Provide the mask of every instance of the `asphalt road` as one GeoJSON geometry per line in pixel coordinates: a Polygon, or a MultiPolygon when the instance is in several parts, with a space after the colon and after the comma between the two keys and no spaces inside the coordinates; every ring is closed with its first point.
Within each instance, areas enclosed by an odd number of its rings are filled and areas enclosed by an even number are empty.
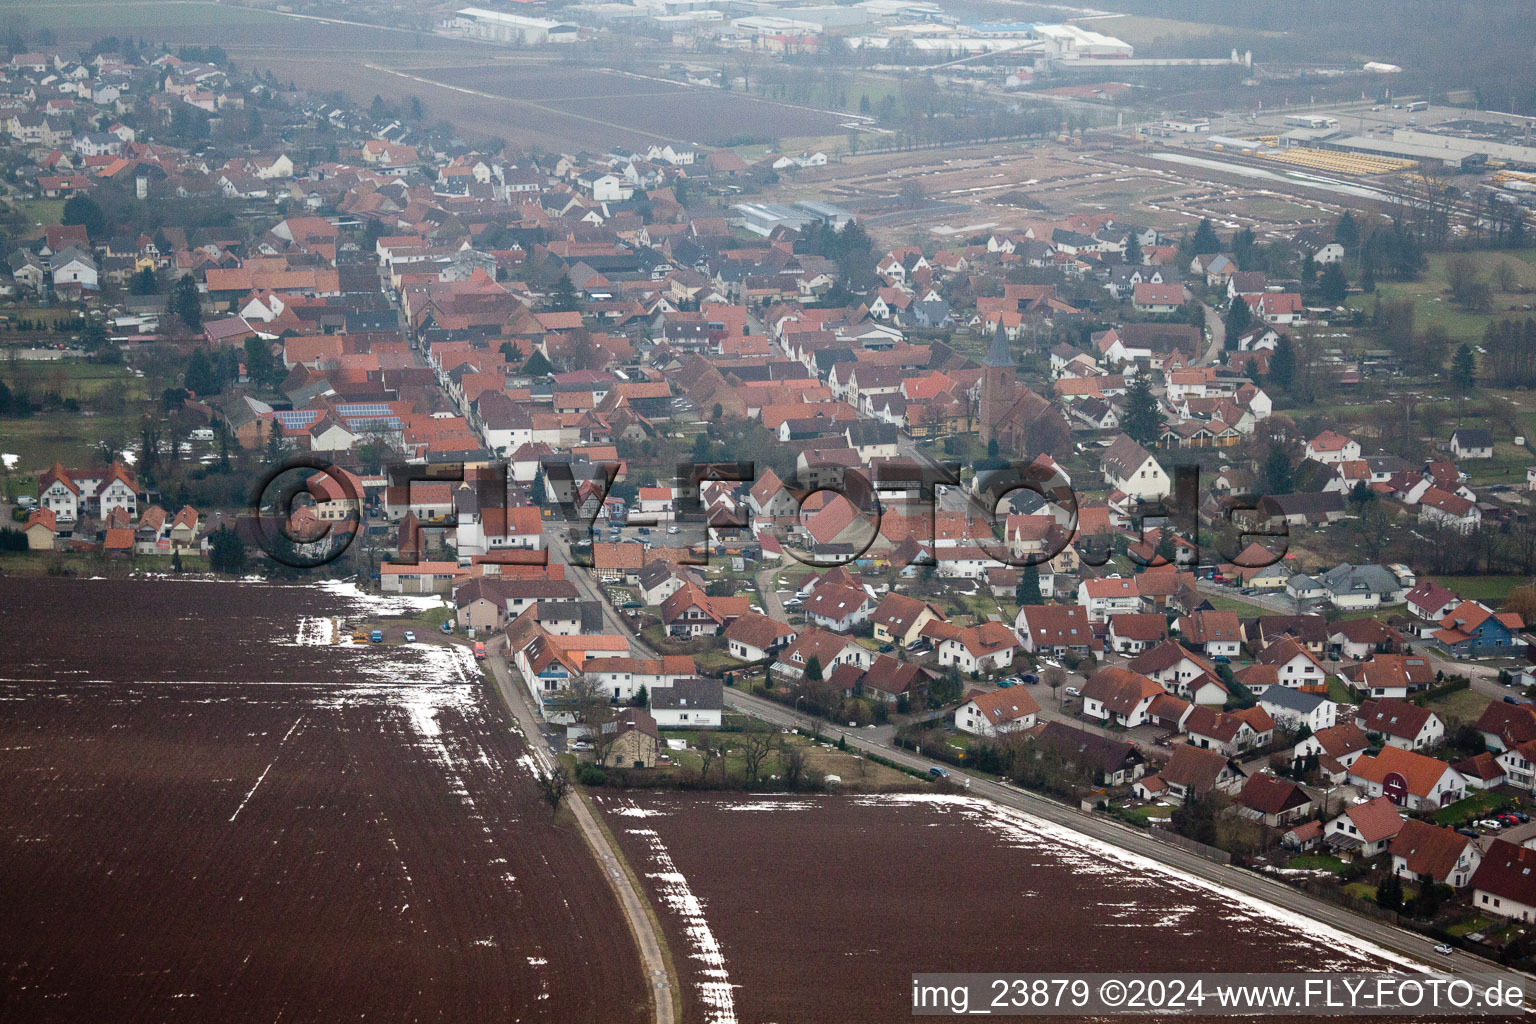
{"type": "MultiPolygon", "coordinates": [[[[1367,918],[1257,874],[1210,861],[1110,819],[1061,805],[1012,786],[946,767],[955,783],[967,786],[968,795],[985,798],[1149,858],[1224,887],[1310,917],[1406,957],[1435,973],[1467,974],[1509,970],[1461,951],[1448,958],[1434,952],[1434,940],[1386,923],[1367,918]]],[[[849,745],[923,772],[939,764],[894,746],[867,731],[823,726],[823,737],[842,735],[849,745]]],[[[724,695],[728,707],[780,726],[812,727],[813,719],[771,702],[727,688],[724,695]]],[[[1536,996],[1536,977],[1510,972],[1525,985],[1528,1000],[1536,996]]]]}

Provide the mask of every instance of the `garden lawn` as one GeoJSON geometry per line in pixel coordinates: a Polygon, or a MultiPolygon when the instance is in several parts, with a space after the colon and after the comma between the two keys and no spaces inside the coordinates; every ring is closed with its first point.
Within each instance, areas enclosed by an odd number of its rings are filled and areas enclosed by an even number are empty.
{"type": "Polygon", "coordinates": [[[1438,824],[1455,827],[1469,821],[1485,818],[1492,813],[1514,805],[1516,801],[1512,797],[1489,791],[1480,791],[1441,809],[1433,815],[1433,820],[1438,824]]]}

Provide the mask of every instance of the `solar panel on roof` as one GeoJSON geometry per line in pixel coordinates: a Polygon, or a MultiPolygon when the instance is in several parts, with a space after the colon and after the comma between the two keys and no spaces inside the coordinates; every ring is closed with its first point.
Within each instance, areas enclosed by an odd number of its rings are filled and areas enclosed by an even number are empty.
{"type": "Polygon", "coordinates": [[[339,415],[346,417],[389,417],[394,415],[393,411],[387,403],[348,403],[336,405],[336,410],[339,415]]]}
{"type": "Polygon", "coordinates": [[[295,429],[307,427],[320,417],[320,412],[315,410],[278,410],[274,412],[274,416],[285,429],[295,429]]]}

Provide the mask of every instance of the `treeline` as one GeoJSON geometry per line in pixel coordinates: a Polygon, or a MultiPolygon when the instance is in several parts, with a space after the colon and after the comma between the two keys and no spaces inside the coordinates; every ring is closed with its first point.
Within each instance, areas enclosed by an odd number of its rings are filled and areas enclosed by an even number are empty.
{"type": "Polygon", "coordinates": [[[1485,379],[1498,382],[1503,386],[1536,386],[1536,318],[1527,318],[1522,322],[1514,318],[1488,324],[1483,337],[1482,375],[1485,379]]]}

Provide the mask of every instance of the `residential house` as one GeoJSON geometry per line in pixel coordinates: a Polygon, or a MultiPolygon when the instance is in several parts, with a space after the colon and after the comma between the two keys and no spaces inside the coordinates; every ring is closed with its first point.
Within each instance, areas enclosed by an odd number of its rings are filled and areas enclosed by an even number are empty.
{"type": "Polygon", "coordinates": [[[1150,501],[1166,497],[1170,492],[1171,486],[1167,475],[1154,457],[1129,436],[1122,434],[1103,452],[1101,459],[1105,483],[1140,501],[1150,501]]]}
{"type": "Polygon", "coordinates": [[[1460,428],[1453,432],[1449,445],[1452,455],[1458,460],[1473,460],[1492,459],[1494,455],[1494,445],[1491,431],[1485,428],[1460,428]]]}
{"type": "Polygon", "coordinates": [[[1387,698],[1367,701],[1356,711],[1356,724],[1370,736],[1379,735],[1386,744],[1406,750],[1422,750],[1434,747],[1444,739],[1445,729],[1443,721],[1433,712],[1403,700],[1387,698]]]}
{"type": "Polygon", "coordinates": [[[720,681],[695,676],[676,680],[669,686],[658,686],[648,690],[650,711],[658,728],[696,729],[701,728],[720,728],[723,709],[723,690],[720,681]]]}
{"type": "Polygon", "coordinates": [[[1025,731],[1034,728],[1040,707],[1027,690],[1021,687],[1013,687],[986,693],[973,691],[965,702],[955,710],[955,725],[959,731],[988,738],[992,738],[1004,733],[1025,731]]]}
{"type": "Polygon", "coordinates": [[[1275,683],[1280,686],[1323,688],[1326,684],[1327,672],[1317,658],[1293,638],[1286,635],[1263,648],[1256,657],[1256,664],[1271,666],[1275,669],[1276,676],[1275,683]]]}
{"type": "Polygon", "coordinates": [[[1154,778],[1164,787],[1163,796],[1177,803],[1206,797],[1215,792],[1235,793],[1240,789],[1247,775],[1238,762],[1217,751],[1186,745],[1174,747],[1173,755],[1168,763],[1154,778]]]}
{"type": "Polygon", "coordinates": [[[840,633],[845,633],[868,621],[874,609],[874,601],[863,588],[842,583],[828,583],[817,587],[804,601],[801,609],[812,623],[821,628],[840,633]]]}
{"type": "Polygon", "coordinates": [[[635,708],[625,708],[615,720],[601,724],[602,732],[614,735],[607,743],[602,762],[605,766],[616,767],[651,768],[655,767],[659,750],[659,741],[656,720],[646,711],[635,708]]]}
{"type": "Polygon", "coordinates": [[[1113,787],[1129,784],[1141,778],[1146,772],[1146,759],[1133,743],[1113,739],[1058,721],[1050,721],[1037,726],[1032,730],[1031,735],[1038,750],[1052,753],[1068,765],[1092,771],[1097,784],[1113,787]]]}
{"type": "Polygon", "coordinates": [[[1386,851],[1394,837],[1400,833],[1404,820],[1393,802],[1385,797],[1378,796],[1353,805],[1325,824],[1325,842],[1334,850],[1351,853],[1362,859],[1368,859],[1386,851]]]}
{"type": "Polygon", "coordinates": [[[1086,608],[1081,605],[1027,605],[1020,608],[1015,624],[1015,630],[1025,651],[1040,657],[1060,657],[1066,654],[1085,656],[1092,650],[1092,629],[1086,608]]]}
{"type": "Polygon", "coordinates": [[[749,612],[738,618],[727,627],[724,634],[730,656],[739,660],[753,662],[762,661],[775,654],[794,640],[798,633],[793,627],[764,615],[749,612]]]}
{"type": "Polygon", "coordinates": [[[1384,795],[1411,811],[1443,807],[1465,796],[1466,779],[1449,764],[1416,752],[1387,745],[1376,756],[1362,755],[1349,766],[1349,781],[1371,797],[1384,795]]]}
{"type": "Polygon", "coordinates": [[[1176,625],[1184,642],[1202,651],[1208,658],[1234,658],[1240,653],[1242,640],[1241,629],[1236,611],[1202,610],[1178,619],[1176,625]]]}
{"type": "Polygon", "coordinates": [[[1012,665],[1015,651],[1020,645],[1019,639],[1007,625],[998,621],[989,621],[977,625],[958,629],[946,623],[932,622],[925,629],[925,633],[935,636],[939,665],[947,667],[953,665],[963,672],[977,674],[998,673],[1012,665]]]}
{"type": "Polygon", "coordinates": [[[874,609],[870,617],[873,627],[873,638],[882,643],[892,643],[905,647],[915,641],[929,622],[946,618],[941,611],[927,602],[894,591],[887,594],[874,609]]]}
{"type": "Polygon", "coordinates": [[[1105,647],[1113,652],[1126,655],[1137,655],[1167,639],[1167,623],[1165,617],[1158,613],[1123,613],[1109,616],[1105,647]]]}
{"type": "Polygon", "coordinates": [[[1435,682],[1435,673],[1426,659],[1419,655],[1375,654],[1368,661],[1343,668],[1339,676],[1359,694],[1379,698],[1406,698],[1415,693],[1428,688],[1435,682]]]}
{"type": "Polygon", "coordinates": [[[1321,694],[1280,686],[1275,686],[1266,690],[1258,700],[1258,706],[1267,711],[1279,727],[1294,730],[1305,729],[1314,733],[1336,725],[1339,705],[1321,694]]]}
{"type": "Polygon", "coordinates": [[[1084,715],[1131,729],[1148,721],[1148,713],[1153,699],[1165,692],[1162,686],[1150,678],[1125,668],[1111,666],[1101,669],[1085,682],[1081,690],[1084,715]]]}
{"type": "Polygon", "coordinates": [[[1468,658],[1508,656],[1525,647],[1525,642],[1515,634],[1525,626],[1519,615],[1512,613],[1497,613],[1477,602],[1463,601],[1441,620],[1440,627],[1430,635],[1435,643],[1456,658],[1468,658]]]}
{"type": "Polygon", "coordinates": [[[1495,838],[1484,854],[1470,881],[1473,907],[1479,912],[1490,913],[1528,923],[1536,920],[1536,849],[1531,849],[1495,838]]]}
{"type": "Polygon", "coordinates": [[[1426,879],[1458,889],[1466,887],[1470,883],[1482,860],[1481,849],[1476,841],[1451,829],[1415,819],[1408,819],[1389,845],[1388,852],[1391,856],[1393,873],[1409,881],[1418,882],[1426,879]]]}
{"type": "Polygon", "coordinates": [[[1351,722],[1342,722],[1337,725],[1320,729],[1297,743],[1292,752],[1293,760],[1314,756],[1332,762],[1340,768],[1348,768],[1372,746],[1363,732],[1351,722]]]}
{"type": "Polygon", "coordinates": [[[1088,618],[1094,622],[1104,622],[1112,615],[1139,612],[1143,607],[1138,585],[1139,577],[1113,575],[1106,577],[1087,579],[1080,583],[1077,596],[1078,602],[1087,610],[1088,618]]]}
{"type": "Polygon", "coordinates": [[[1305,790],[1294,782],[1263,772],[1258,772],[1248,777],[1238,798],[1239,811],[1273,828],[1283,827],[1299,821],[1311,812],[1312,802],[1305,790]]]}

